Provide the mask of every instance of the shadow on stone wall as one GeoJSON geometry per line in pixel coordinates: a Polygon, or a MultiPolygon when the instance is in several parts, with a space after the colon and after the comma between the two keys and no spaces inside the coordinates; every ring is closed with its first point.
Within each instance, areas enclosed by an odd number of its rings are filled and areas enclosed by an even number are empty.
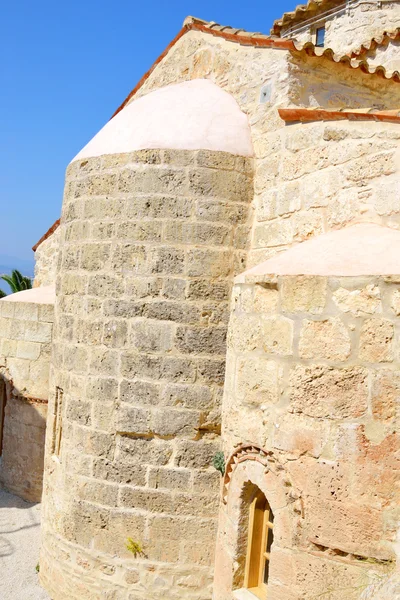
{"type": "Polygon", "coordinates": [[[29,502],[37,502],[41,501],[44,463],[44,454],[47,406],[47,400],[34,398],[15,388],[12,382],[4,372],[0,376],[0,487],[16,495],[29,502]]]}

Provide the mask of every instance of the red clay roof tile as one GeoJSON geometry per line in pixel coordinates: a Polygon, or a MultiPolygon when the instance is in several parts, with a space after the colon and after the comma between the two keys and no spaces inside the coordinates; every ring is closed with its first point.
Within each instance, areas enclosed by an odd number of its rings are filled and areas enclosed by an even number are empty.
{"type": "Polygon", "coordinates": [[[340,120],[353,120],[360,121],[371,120],[383,122],[387,122],[400,123],[400,109],[379,111],[372,108],[352,109],[345,109],[329,110],[321,108],[282,108],[278,109],[279,115],[286,123],[301,122],[327,121],[340,120]]]}

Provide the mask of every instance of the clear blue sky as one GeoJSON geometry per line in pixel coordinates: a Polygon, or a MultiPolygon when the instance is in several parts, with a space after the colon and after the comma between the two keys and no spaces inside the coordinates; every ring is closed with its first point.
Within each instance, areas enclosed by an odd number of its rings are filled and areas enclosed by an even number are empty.
{"type": "Polygon", "coordinates": [[[298,0],[254,0],[250,2],[206,0],[155,0],[151,1],[125,0],[16,0],[2,3],[0,47],[1,56],[0,135],[0,253],[27,259],[32,257],[31,247],[60,215],[65,167],[74,156],[104,124],[180,29],[184,18],[189,14],[254,31],[268,32],[274,19],[294,8],[298,0]]]}

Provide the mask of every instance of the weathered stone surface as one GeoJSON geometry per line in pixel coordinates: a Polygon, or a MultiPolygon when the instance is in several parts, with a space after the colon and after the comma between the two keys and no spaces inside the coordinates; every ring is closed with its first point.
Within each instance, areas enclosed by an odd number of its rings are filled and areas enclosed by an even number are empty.
{"type": "Polygon", "coordinates": [[[393,325],[390,321],[383,319],[367,319],[363,325],[360,334],[360,346],[359,355],[362,360],[373,363],[386,362],[392,362],[394,357],[393,352],[393,347],[394,329],[393,325]]]}
{"type": "Polygon", "coordinates": [[[316,365],[314,366],[298,366],[293,369],[291,375],[291,410],[296,413],[300,413],[317,418],[323,418],[340,419],[350,417],[358,417],[364,414],[367,408],[368,388],[367,371],[360,367],[349,367],[340,369],[316,365]]]}
{"type": "Polygon", "coordinates": [[[342,321],[338,319],[329,319],[322,321],[312,321],[304,320],[303,327],[300,333],[299,352],[301,358],[310,359],[324,359],[332,361],[344,361],[349,357],[351,350],[351,343],[349,333],[342,321]]]}
{"type": "Polygon", "coordinates": [[[343,288],[340,288],[333,293],[333,298],[340,310],[346,313],[349,312],[356,315],[382,313],[381,296],[379,287],[371,285],[364,288],[353,290],[347,290],[343,288]]]}
{"type": "Polygon", "coordinates": [[[282,282],[280,293],[282,306],[284,312],[292,313],[301,312],[309,312],[312,314],[318,314],[322,312],[326,303],[327,282],[323,277],[301,276],[295,277],[286,277],[282,282]]]}

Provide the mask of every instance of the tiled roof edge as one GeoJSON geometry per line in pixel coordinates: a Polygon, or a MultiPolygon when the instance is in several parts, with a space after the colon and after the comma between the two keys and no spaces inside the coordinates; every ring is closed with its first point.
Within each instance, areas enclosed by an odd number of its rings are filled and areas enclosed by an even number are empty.
{"type": "MultiPolygon", "coordinates": [[[[322,9],[329,4],[332,4],[332,0],[308,0],[307,4],[302,4],[297,6],[293,11],[285,12],[280,19],[275,20],[271,29],[271,35],[280,35],[282,29],[285,25],[289,25],[292,21],[296,20],[300,17],[304,17],[305,16],[314,9],[314,11],[322,9]]],[[[345,0],[338,0],[337,5],[343,4],[345,0]]]]}
{"type": "Polygon", "coordinates": [[[300,122],[305,123],[319,121],[350,120],[357,121],[372,120],[382,122],[387,122],[400,123],[400,109],[396,110],[391,110],[381,111],[370,108],[356,109],[345,109],[329,110],[321,108],[311,108],[279,108],[278,112],[282,120],[287,123],[300,122]]]}
{"type": "Polygon", "coordinates": [[[288,50],[293,49],[293,42],[289,40],[283,40],[279,38],[271,38],[270,36],[257,33],[251,33],[241,29],[236,29],[221,26],[213,22],[209,22],[193,17],[186,17],[182,28],[177,35],[166,48],[140,80],[121,105],[117,109],[111,118],[112,118],[122,110],[150,76],[156,67],[163,59],[174,45],[181,39],[186,32],[191,31],[198,31],[214,35],[214,36],[245,45],[263,47],[279,48],[288,50]]]}
{"type": "Polygon", "coordinates": [[[387,45],[391,41],[400,40],[400,26],[394,30],[390,32],[386,31],[382,32],[379,36],[376,36],[367,42],[363,43],[360,48],[350,53],[350,56],[355,58],[356,57],[362,56],[372,50],[372,51],[381,46],[387,45]]]}
{"type": "Polygon", "coordinates": [[[48,230],[32,248],[32,249],[35,253],[37,249],[41,244],[43,242],[50,237],[59,226],[60,224],[60,218],[53,223],[53,224],[48,230]]]}
{"type": "Polygon", "coordinates": [[[392,80],[398,84],[400,81],[400,73],[397,71],[388,71],[384,66],[373,66],[369,64],[367,60],[354,58],[348,55],[341,56],[335,53],[331,48],[317,47],[310,42],[303,43],[295,41],[292,41],[296,51],[300,53],[305,53],[312,57],[324,57],[337,64],[342,64],[350,68],[359,69],[366,74],[379,76],[387,80],[392,80]]]}
{"type": "Polygon", "coordinates": [[[170,50],[183,36],[187,31],[198,31],[216,36],[242,45],[286,50],[299,53],[305,52],[309,56],[328,59],[336,63],[340,63],[354,69],[360,68],[362,72],[400,82],[400,74],[396,71],[389,74],[384,67],[370,67],[367,61],[354,59],[348,56],[340,56],[335,54],[332,49],[320,48],[309,42],[303,44],[287,39],[283,39],[246,31],[242,29],[235,29],[228,26],[222,26],[214,22],[209,22],[193,17],[187,17],[181,30],[156,60],[112,116],[111,119],[122,110],[150,76],[156,67],[160,63],[170,50]]]}

